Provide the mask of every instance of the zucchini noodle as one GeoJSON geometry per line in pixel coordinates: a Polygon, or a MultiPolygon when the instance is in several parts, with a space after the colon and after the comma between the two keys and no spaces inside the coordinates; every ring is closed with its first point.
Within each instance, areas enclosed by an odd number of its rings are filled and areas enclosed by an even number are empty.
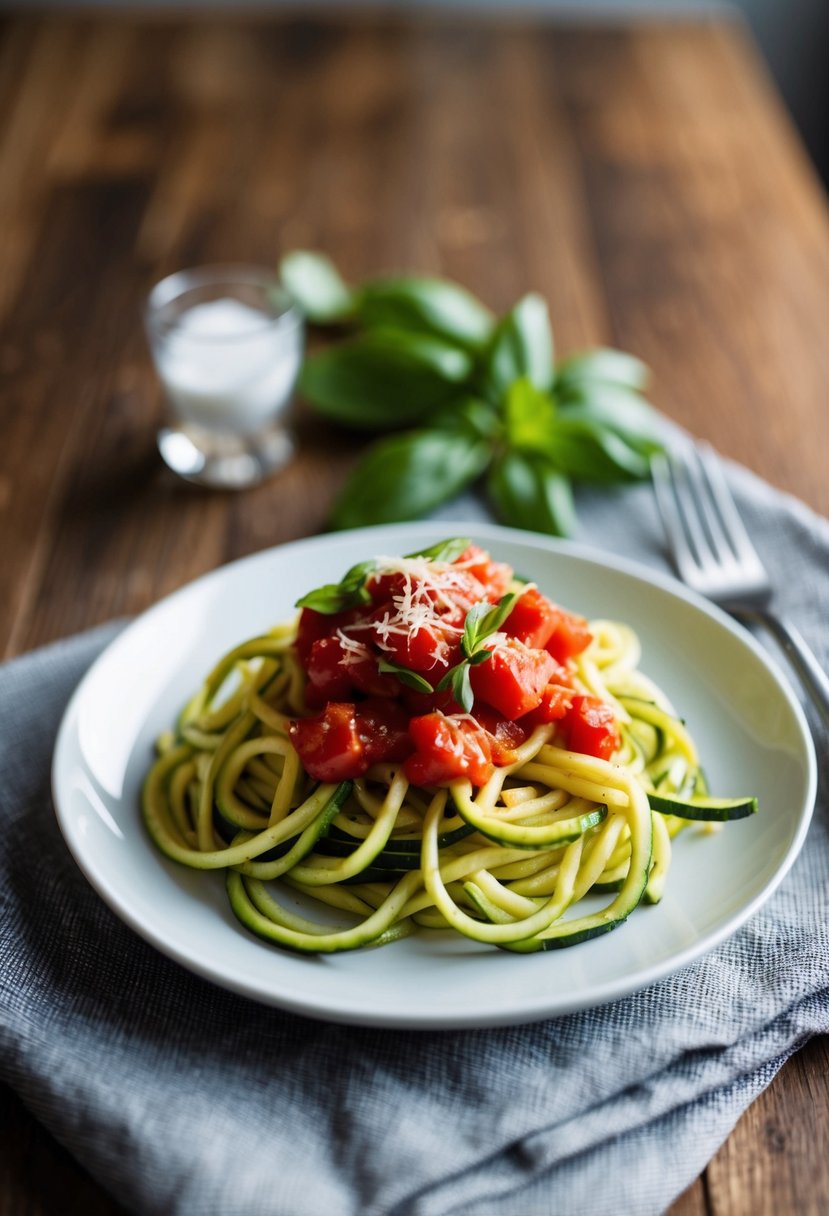
{"type": "Polygon", "coordinates": [[[163,735],[143,787],[142,816],[153,842],[169,859],[194,869],[223,871],[232,910],[244,926],[262,938],[290,950],[319,953],[382,945],[416,931],[453,930],[475,941],[513,951],[531,952],[573,945],[616,928],[641,903],[658,903],[668,878],[673,840],[695,820],[708,832],[757,808],[753,800],[710,798],[693,740],[663,692],[638,670],[640,642],[630,627],[605,620],[591,622],[592,643],[572,662],[575,686],[612,706],[622,745],[608,761],[561,747],[556,723],[537,727],[515,751],[514,762],[496,769],[480,789],[456,779],[445,787],[419,788],[408,782],[399,763],[376,764],[363,777],[334,783],[317,782],[305,772],[289,737],[290,720],[308,714],[303,698],[305,676],[294,649],[295,625],[281,626],[225,654],[184,709],[174,731],[163,735]],[[313,919],[296,911],[298,893],[319,914],[313,919]]]}

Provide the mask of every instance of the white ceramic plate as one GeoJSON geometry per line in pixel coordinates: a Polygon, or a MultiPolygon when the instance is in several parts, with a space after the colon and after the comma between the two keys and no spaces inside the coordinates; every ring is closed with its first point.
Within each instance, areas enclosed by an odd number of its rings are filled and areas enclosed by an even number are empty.
{"type": "Polygon", "coordinates": [[[58,737],[52,771],[59,826],[76,860],[97,892],[128,925],[183,966],[235,992],[307,1015],[345,1022],[399,1027],[448,1028],[528,1022],[614,1000],[679,968],[733,933],[775,890],[802,845],[815,797],[814,751],[802,711],[784,680],[753,639],[718,610],[644,568],[574,545],[497,527],[433,523],[393,526],[318,538],[273,549],[222,568],[173,594],[131,624],[95,663],[73,696],[58,737]],[[248,934],[229,911],[221,876],[181,868],[158,855],[142,829],[138,808],[140,786],[156,735],[167,727],[218,656],[232,645],[291,615],[295,599],[313,586],[338,579],[350,565],[369,556],[409,552],[452,533],[470,535],[573,611],[627,621],[644,643],[641,667],[665,688],[697,739],[712,789],[721,795],[757,793],[761,812],[710,837],[690,830],[677,842],[665,897],[659,906],[641,908],[616,932],[575,948],[533,955],[513,955],[445,934],[422,934],[376,950],[307,958],[283,952],[248,934]]]}

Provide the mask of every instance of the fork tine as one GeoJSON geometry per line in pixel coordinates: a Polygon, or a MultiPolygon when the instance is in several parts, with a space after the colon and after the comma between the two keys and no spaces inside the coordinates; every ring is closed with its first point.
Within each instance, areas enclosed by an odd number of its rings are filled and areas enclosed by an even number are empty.
{"type": "Polygon", "coordinates": [[[707,445],[696,446],[690,442],[652,460],[652,474],[657,506],[667,534],[674,563],[681,578],[687,583],[716,596],[724,586],[740,589],[734,594],[748,595],[762,591],[768,585],[768,576],[743,524],[715,454],[707,445]]]}
{"type": "Polygon", "coordinates": [[[676,490],[676,475],[674,466],[669,460],[667,454],[654,455],[651,462],[652,480],[659,513],[668,536],[670,552],[681,578],[687,582],[693,582],[698,568],[698,562],[688,542],[676,490]]]}
{"type": "Polygon", "coordinates": [[[730,546],[739,561],[759,566],[760,559],[740,516],[724,476],[720,462],[709,445],[701,443],[697,449],[698,459],[707,479],[711,495],[719,513],[730,546]]]}
{"type": "Polygon", "coordinates": [[[715,497],[707,466],[703,462],[699,448],[689,443],[682,459],[674,452],[673,457],[677,469],[681,469],[681,481],[677,478],[678,496],[685,511],[686,522],[695,540],[703,565],[717,564],[722,567],[732,567],[738,555],[732,544],[719,511],[720,501],[715,497]]]}
{"type": "MultiPolygon", "coordinates": [[[[668,452],[667,466],[670,477],[672,495],[676,505],[677,513],[687,544],[689,562],[698,570],[709,571],[722,564],[723,537],[711,513],[707,488],[701,479],[701,474],[694,462],[694,450],[690,444],[687,449],[674,449],[668,452]]],[[[725,560],[733,559],[729,551],[725,560]]]]}
{"type": "Polygon", "coordinates": [[[663,522],[671,555],[678,573],[689,587],[703,594],[737,617],[762,623],[778,641],[824,721],[829,725],[829,678],[797,630],[767,608],[774,591],[771,580],[746,531],[713,450],[703,445],[701,450],[686,444],[687,457],[675,452],[651,457],[652,480],[658,512],[663,522]],[[715,553],[714,546],[727,545],[724,557],[715,553]]]}

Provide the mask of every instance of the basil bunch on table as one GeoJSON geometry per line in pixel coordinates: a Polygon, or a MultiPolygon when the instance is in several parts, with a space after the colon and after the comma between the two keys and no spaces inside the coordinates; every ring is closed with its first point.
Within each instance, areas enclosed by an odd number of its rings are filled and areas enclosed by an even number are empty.
{"type": "Polygon", "coordinates": [[[616,483],[648,477],[650,457],[661,448],[658,416],[642,395],[649,374],[641,360],[616,350],[598,349],[556,363],[547,305],[539,294],[527,294],[500,320],[462,286],[424,277],[387,277],[349,287],[327,257],[299,250],[286,256],[279,267],[284,285],[311,324],[336,328],[338,340],[305,360],[299,384],[302,396],[316,412],[346,428],[385,436],[372,444],[354,469],[333,508],[332,526],[342,528],[419,518],[482,478],[497,518],[511,526],[560,535],[571,534],[575,521],[572,482],[616,483]]]}

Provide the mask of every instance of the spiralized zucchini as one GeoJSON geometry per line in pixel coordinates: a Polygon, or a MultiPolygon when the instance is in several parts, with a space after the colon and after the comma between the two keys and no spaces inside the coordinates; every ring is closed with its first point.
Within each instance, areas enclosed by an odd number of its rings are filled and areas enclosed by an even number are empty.
{"type": "Polygon", "coordinates": [[[282,626],[231,651],[217,665],[184,710],[174,732],[162,738],[143,788],[143,818],[154,843],[168,858],[195,869],[224,871],[232,910],[246,927],[266,940],[295,951],[331,952],[384,944],[418,930],[453,930],[478,942],[523,952],[573,945],[617,927],[641,902],[658,903],[669,873],[672,841],[694,818],[736,818],[756,808],[752,800],[711,800],[692,739],[662,691],[638,670],[640,647],[635,632],[621,623],[593,621],[593,643],[575,662],[576,682],[614,707],[623,743],[611,762],[572,752],[557,745],[554,725],[539,727],[517,751],[515,763],[498,769],[480,790],[459,779],[446,788],[423,789],[408,784],[400,765],[377,765],[362,778],[335,784],[318,784],[305,773],[289,739],[288,722],[307,712],[303,700],[304,677],[293,648],[294,626],[282,626]],[[320,920],[295,912],[299,892],[320,909],[320,920]]]}

